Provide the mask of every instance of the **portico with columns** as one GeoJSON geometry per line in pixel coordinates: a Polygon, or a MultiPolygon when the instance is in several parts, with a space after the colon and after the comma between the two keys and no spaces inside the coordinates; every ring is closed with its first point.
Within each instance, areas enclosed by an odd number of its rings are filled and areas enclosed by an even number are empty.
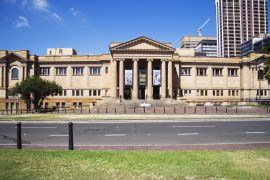
{"type": "Polygon", "coordinates": [[[171,98],[173,91],[172,83],[173,79],[172,75],[173,63],[173,55],[176,50],[169,45],[171,44],[161,43],[145,37],[139,37],[139,38],[123,43],[112,43],[110,47],[111,54],[113,58],[115,64],[113,72],[116,74],[112,75],[116,77],[116,83],[112,83],[118,87],[114,87],[116,90],[116,98],[125,99],[129,100],[130,99],[148,99],[146,100],[171,98]]]}

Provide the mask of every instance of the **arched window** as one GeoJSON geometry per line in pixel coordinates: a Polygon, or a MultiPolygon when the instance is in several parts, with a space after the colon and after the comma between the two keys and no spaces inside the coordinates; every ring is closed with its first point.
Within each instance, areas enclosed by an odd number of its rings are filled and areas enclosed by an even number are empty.
{"type": "Polygon", "coordinates": [[[19,78],[18,75],[18,69],[17,68],[13,68],[11,72],[11,79],[18,79],[19,78]]]}

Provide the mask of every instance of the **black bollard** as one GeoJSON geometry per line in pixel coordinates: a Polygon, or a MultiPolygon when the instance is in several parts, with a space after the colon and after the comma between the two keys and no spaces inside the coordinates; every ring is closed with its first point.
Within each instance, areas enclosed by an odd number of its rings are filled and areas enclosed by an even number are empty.
{"type": "Polygon", "coordinates": [[[106,108],[106,115],[108,113],[107,106],[106,108]]]}
{"type": "Polygon", "coordinates": [[[228,110],[226,105],[226,113],[228,113],[228,110]]]}
{"type": "Polygon", "coordinates": [[[74,150],[73,137],[73,123],[71,122],[69,122],[68,126],[69,124],[69,150],[74,150]]]}
{"type": "Polygon", "coordinates": [[[115,106],[115,115],[117,113],[116,108],[115,106]]]}
{"type": "Polygon", "coordinates": [[[176,109],[174,105],[174,113],[176,113],[176,109]]]}
{"type": "Polygon", "coordinates": [[[145,112],[145,106],[144,108],[144,114],[145,112]]]}
{"type": "Polygon", "coordinates": [[[194,110],[194,114],[196,114],[197,110],[195,105],[194,110]]]}
{"type": "Polygon", "coordinates": [[[238,114],[238,108],[236,106],[236,114],[238,114]]]}
{"type": "Polygon", "coordinates": [[[216,114],[217,112],[217,105],[216,107],[216,114]]]}
{"type": "Polygon", "coordinates": [[[134,115],[136,112],[136,110],[134,106],[134,115]]]}
{"type": "Polygon", "coordinates": [[[154,114],[155,112],[155,105],[154,107],[154,114]]]}
{"type": "Polygon", "coordinates": [[[66,113],[66,107],[65,109],[65,115],[66,113]]]}
{"type": "Polygon", "coordinates": [[[184,107],[184,115],[186,112],[186,107],[184,107]]]}
{"type": "Polygon", "coordinates": [[[22,145],[21,130],[21,122],[18,122],[17,125],[17,149],[22,149],[22,145]]]}

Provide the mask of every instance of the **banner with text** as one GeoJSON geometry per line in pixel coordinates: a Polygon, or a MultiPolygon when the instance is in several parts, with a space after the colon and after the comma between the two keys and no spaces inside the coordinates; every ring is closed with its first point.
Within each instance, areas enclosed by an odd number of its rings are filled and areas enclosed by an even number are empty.
{"type": "Polygon", "coordinates": [[[162,81],[160,81],[161,77],[160,74],[161,76],[160,70],[153,70],[153,85],[157,86],[161,84],[160,82],[162,81]]]}
{"type": "Polygon", "coordinates": [[[131,86],[132,84],[132,70],[125,70],[125,85],[127,86],[131,86]]]}

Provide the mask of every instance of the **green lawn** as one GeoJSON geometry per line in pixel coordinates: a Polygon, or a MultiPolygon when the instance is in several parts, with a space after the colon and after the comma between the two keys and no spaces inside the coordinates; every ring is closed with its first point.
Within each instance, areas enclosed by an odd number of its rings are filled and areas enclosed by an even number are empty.
{"type": "Polygon", "coordinates": [[[91,114],[93,115],[86,114],[82,115],[78,114],[30,114],[25,114],[23,115],[6,115],[0,116],[0,121],[6,121],[4,120],[11,121],[45,121],[43,120],[50,121],[82,121],[103,120],[164,120],[164,117],[166,120],[193,119],[200,119],[204,118],[211,119],[218,119],[235,118],[233,119],[242,118],[264,117],[269,117],[266,115],[233,115],[198,115],[194,116],[193,114],[179,115],[171,115],[165,114],[167,115],[159,114],[146,114],[148,115],[142,114],[115,114],[117,115],[111,114],[91,114]]]}
{"type": "Polygon", "coordinates": [[[5,149],[0,149],[0,179],[96,179],[108,179],[112,180],[121,179],[133,180],[142,179],[246,179],[270,179],[270,150],[223,151],[171,151],[167,152],[143,151],[69,151],[43,150],[27,150],[5,149]]]}

